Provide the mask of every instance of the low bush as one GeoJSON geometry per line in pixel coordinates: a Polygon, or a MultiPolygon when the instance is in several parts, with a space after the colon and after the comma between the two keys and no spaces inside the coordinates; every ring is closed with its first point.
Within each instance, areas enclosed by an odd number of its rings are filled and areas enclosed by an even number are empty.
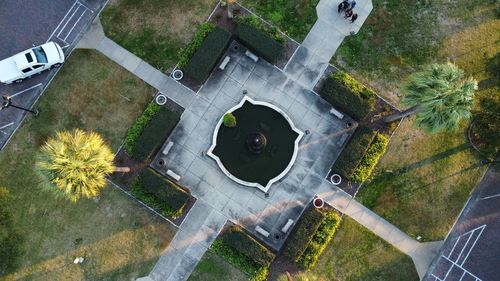
{"type": "Polygon", "coordinates": [[[236,118],[232,113],[226,113],[223,117],[223,122],[224,126],[231,128],[236,126],[237,123],[236,118]]]}
{"type": "Polygon", "coordinates": [[[352,180],[359,183],[363,182],[368,179],[371,175],[373,171],[379,160],[385,152],[389,141],[388,137],[383,134],[377,133],[374,138],[367,150],[364,156],[358,165],[355,169],[352,176],[352,180]]]}
{"type": "Polygon", "coordinates": [[[328,211],[324,211],[324,218],[317,230],[314,234],[306,249],[301,257],[297,261],[298,265],[305,269],[311,270],[316,264],[320,255],[322,254],[326,247],[333,237],[336,231],[339,226],[341,218],[336,211],[330,210],[328,211]]]}
{"type": "Polygon", "coordinates": [[[240,251],[231,246],[227,244],[224,238],[225,233],[223,236],[217,238],[212,245],[211,248],[214,252],[225,260],[239,269],[250,277],[249,280],[254,281],[266,281],[269,269],[268,266],[265,266],[258,263],[251,258],[244,254],[247,250],[240,251]]]}
{"type": "Polygon", "coordinates": [[[279,30],[279,29],[273,26],[271,27],[265,27],[262,23],[262,21],[258,18],[255,16],[252,15],[248,16],[238,17],[238,24],[244,23],[254,27],[262,32],[266,34],[271,38],[280,43],[283,44],[285,43],[285,38],[279,30]]]}
{"type": "Polygon", "coordinates": [[[229,246],[240,252],[257,263],[264,266],[269,266],[274,258],[274,254],[267,249],[254,239],[243,232],[241,228],[237,226],[232,226],[222,237],[223,241],[229,246]]]}
{"type": "Polygon", "coordinates": [[[141,161],[148,159],[161,145],[169,135],[176,125],[180,118],[179,114],[169,110],[154,103],[151,103],[128,132],[125,143],[125,147],[128,154],[134,158],[141,161]]]}
{"type": "Polygon", "coordinates": [[[139,199],[151,207],[159,211],[162,215],[176,218],[180,216],[189,199],[189,195],[184,190],[174,183],[164,178],[160,175],[150,169],[146,169],[132,182],[132,194],[139,199]]]}
{"type": "Polygon", "coordinates": [[[255,27],[243,21],[239,23],[236,29],[235,34],[239,40],[253,52],[255,52],[259,56],[272,63],[275,63],[281,57],[284,50],[284,45],[274,39],[266,33],[255,27]]]}
{"type": "Polygon", "coordinates": [[[216,28],[215,24],[206,22],[199,25],[193,39],[187,46],[180,50],[179,54],[179,58],[178,67],[183,69],[188,63],[198,49],[201,45],[206,36],[216,28]]]}
{"type": "Polygon", "coordinates": [[[357,167],[362,160],[366,152],[373,140],[376,134],[377,133],[365,127],[362,126],[357,128],[354,134],[333,165],[331,169],[335,172],[350,180],[352,179],[355,171],[357,167]]]}
{"type": "Polygon", "coordinates": [[[11,199],[8,190],[4,188],[0,188],[0,262],[0,276],[3,276],[8,273],[14,271],[18,267],[19,257],[21,254],[21,247],[22,239],[15,225],[15,223],[11,214],[7,208],[8,203],[11,199]]]}
{"type": "Polygon", "coordinates": [[[229,43],[231,38],[231,33],[221,28],[217,27],[209,33],[207,35],[199,47],[190,59],[186,66],[183,68],[186,74],[201,83],[206,79],[219,60],[225,49],[229,43]]]}
{"type": "Polygon", "coordinates": [[[374,92],[370,89],[364,86],[345,72],[338,71],[331,74],[331,75],[324,83],[320,91],[320,95],[327,101],[347,114],[357,120],[360,120],[366,117],[374,108],[375,101],[374,92]]]}
{"type": "Polygon", "coordinates": [[[294,228],[288,239],[288,243],[284,251],[284,254],[295,261],[298,261],[303,254],[312,238],[314,234],[322,223],[324,218],[323,214],[315,208],[306,211],[302,216],[297,224],[294,228]]]}

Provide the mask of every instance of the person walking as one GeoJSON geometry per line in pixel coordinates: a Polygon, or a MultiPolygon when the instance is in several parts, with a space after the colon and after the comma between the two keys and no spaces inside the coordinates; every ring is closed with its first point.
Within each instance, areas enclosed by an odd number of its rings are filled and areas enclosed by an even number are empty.
{"type": "Polygon", "coordinates": [[[356,5],[357,4],[355,0],[347,0],[349,1],[348,5],[349,3],[349,7],[350,9],[354,9],[354,8],[356,5]]]}
{"type": "Polygon", "coordinates": [[[341,11],[345,11],[350,5],[348,1],[349,0],[343,0],[338,6],[338,13],[341,13],[341,11]]]}
{"type": "Polygon", "coordinates": [[[354,13],[351,18],[351,23],[352,23],[358,18],[358,14],[356,13],[354,13]]]}
{"type": "Polygon", "coordinates": [[[353,14],[353,10],[350,8],[346,10],[345,9],[345,14],[344,18],[346,19],[350,18],[353,14]]]}

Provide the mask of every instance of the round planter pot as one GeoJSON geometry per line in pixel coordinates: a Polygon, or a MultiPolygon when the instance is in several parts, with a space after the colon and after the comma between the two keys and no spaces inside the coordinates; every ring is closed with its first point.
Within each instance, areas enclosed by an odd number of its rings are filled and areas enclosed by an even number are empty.
{"type": "Polygon", "coordinates": [[[182,70],[178,69],[177,69],[173,71],[172,74],[173,79],[177,81],[181,80],[183,78],[183,74],[182,70]]]}
{"type": "Polygon", "coordinates": [[[239,51],[240,48],[238,44],[234,44],[231,48],[233,52],[235,52],[239,51]]]}
{"type": "Polygon", "coordinates": [[[274,233],[273,235],[273,239],[276,241],[278,241],[282,239],[282,235],[279,233],[274,233]]]}
{"type": "Polygon", "coordinates": [[[353,126],[353,123],[350,121],[349,120],[346,124],[346,127],[349,128],[353,126]]]}
{"type": "Polygon", "coordinates": [[[330,179],[331,183],[335,185],[339,185],[341,183],[342,179],[340,175],[338,174],[333,174],[330,179]]]}
{"type": "Polygon", "coordinates": [[[162,105],[166,104],[167,100],[167,97],[165,95],[161,94],[160,94],[156,96],[155,100],[158,105],[162,105]]]}
{"type": "Polygon", "coordinates": [[[157,164],[160,166],[164,166],[166,163],[165,159],[161,158],[159,160],[158,158],[157,164]]]}
{"type": "Polygon", "coordinates": [[[324,201],[323,199],[319,197],[315,197],[313,201],[313,204],[315,208],[319,209],[323,207],[324,205],[324,201]]]}

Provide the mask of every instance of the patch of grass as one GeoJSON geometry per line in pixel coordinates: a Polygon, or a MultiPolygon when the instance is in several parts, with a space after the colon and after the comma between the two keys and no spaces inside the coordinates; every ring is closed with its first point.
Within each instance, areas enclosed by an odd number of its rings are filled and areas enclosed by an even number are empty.
{"type": "Polygon", "coordinates": [[[136,55],[160,70],[167,71],[172,69],[179,59],[179,51],[190,42],[196,30],[196,26],[206,19],[218,1],[214,0],[189,0],[185,1],[167,0],[112,0],[103,12],[101,18],[106,35],[136,55]]]}
{"type": "Polygon", "coordinates": [[[129,280],[147,274],[176,231],[173,227],[149,213],[120,191],[110,187],[104,189],[98,200],[81,200],[75,203],[53,197],[52,193],[40,191],[34,171],[34,156],[41,144],[57,130],[70,130],[76,128],[97,131],[115,151],[120,146],[127,130],[153,96],[154,90],[122,68],[94,51],[77,50],[70,57],[36,106],[41,112],[37,119],[29,116],[0,155],[0,185],[9,189],[12,196],[12,215],[25,242],[18,270],[6,276],[5,280],[129,280]],[[83,266],[75,266],[71,263],[76,256],[83,256],[87,258],[83,266]]]}
{"type": "Polygon", "coordinates": [[[245,274],[235,267],[229,263],[225,261],[212,251],[208,250],[204,255],[193,272],[190,276],[188,280],[191,281],[245,281],[249,279],[245,274]]]}
{"type": "Polygon", "coordinates": [[[355,280],[373,281],[378,280],[404,280],[406,281],[419,280],[416,270],[410,257],[403,254],[386,242],[379,238],[361,225],[348,217],[344,217],[332,241],[323,253],[316,267],[312,272],[322,280],[336,280],[340,281],[355,280]]]}
{"type": "Polygon", "coordinates": [[[315,8],[319,0],[277,0],[273,1],[265,0],[241,0],[240,3],[253,10],[259,15],[276,25],[284,32],[300,42],[304,40],[309,31],[316,21],[317,19],[316,9],[315,8]]]}

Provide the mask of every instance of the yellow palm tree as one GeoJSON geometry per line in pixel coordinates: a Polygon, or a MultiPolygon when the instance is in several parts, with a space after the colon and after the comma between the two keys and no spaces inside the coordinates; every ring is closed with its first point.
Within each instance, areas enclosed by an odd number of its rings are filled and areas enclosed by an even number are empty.
{"type": "Polygon", "coordinates": [[[97,133],[91,132],[86,132],[76,129],[71,132],[57,132],[55,137],[48,140],[42,147],[37,159],[36,166],[36,170],[43,180],[43,185],[47,188],[69,199],[74,202],[82,197],[91,198],[97,196],[106,185],[106,177],[117,169],[113,164],[114,155],[111,150],[97,133]]]}

